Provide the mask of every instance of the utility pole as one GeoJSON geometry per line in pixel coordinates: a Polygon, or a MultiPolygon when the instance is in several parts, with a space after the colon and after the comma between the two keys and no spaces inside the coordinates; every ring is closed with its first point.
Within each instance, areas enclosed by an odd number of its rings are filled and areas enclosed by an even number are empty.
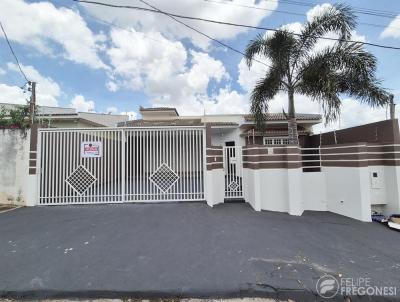
{"type": "Polygon", "coordinates": [[[35,175],[37,171],[36,172],[37,164],[37,149],[38,129],[38,125],[35,121],[36,98],[36,82],[29,81],[29,83],[31,94],[29,105],[30,131],[30,143],[29,166],[29,175],[35,175]]]}
{"type": "Polygon", "coordinates": [[[389,107],[390,105],[390,118],[391,120],[395,119],[395,107],[396,105],[394,103],[394,95],[392,94],[390,95],[390,99],[389,103],[390,101],[389,107]]]}
{"type": "Polygon", "coordinates": [[[30,118],[30,124],[33,125],[35,118],[36,99],[36,82],[29,81],[30,91],[31,89],[31,94],[29,106],[30,118]]]}

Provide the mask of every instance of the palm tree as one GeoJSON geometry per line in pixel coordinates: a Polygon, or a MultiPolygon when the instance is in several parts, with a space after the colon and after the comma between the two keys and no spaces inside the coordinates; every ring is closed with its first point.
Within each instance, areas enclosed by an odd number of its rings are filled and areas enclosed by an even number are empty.
{"type": "Polygon", "coordinates": [[[288,96],[288,111],[287,115],[289,144],[298,144],[297,125],[295,111],[295,94],[302,94],[321,104],[326,123],[336,120],[340,113],[341,102],[339,95],[345,94],[373,107],[383,106],[389,102],[389,95],[381,86],[375,75],[377,63],[375,56],[364,50],[361,43],[348,41],[356,25],[356,18],[350,7],[339,4],[328,9],[303,26],[299,35],[285,29],[279,29],[269,36],[259,35],[248,43],[245,54],[246,63],[250,69],[253,59],[260,56],[268,59],[270,65],[264,77],[257,82],[251,94],[251,111],[254,116],[257,128],[263,128],[265,115],[268,111],[269,103],[279,91],[285,91],[288,96]],[[334,44],[316,52],[315,46],[320,37],[329,34],[337,34],[339,39],[334,44]]]}

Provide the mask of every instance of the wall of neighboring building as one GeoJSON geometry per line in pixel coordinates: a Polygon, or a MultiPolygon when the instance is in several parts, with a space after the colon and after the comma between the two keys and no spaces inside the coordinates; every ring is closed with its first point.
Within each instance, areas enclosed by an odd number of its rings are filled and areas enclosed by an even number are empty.
{"type": "Polygon", "coordinates": [[[5,204],[25,205],[27,203],[27,199],[30,198],[28,188],[29,178],[29,145],[30,131],[14,130],[6,129],[4,130],[0,130],[0,203],[5,204]]]}
{"type": "Polygon", "coordinates": [[[347,144],[360,142],[371,143],[382,143],[389,142],[400,143],[400,137],[398,123],[398,119],[394,120],[385,120],[373,123],[348,128],[335,131],[332,131],[320,134],[311,135],[306,143],[306,147],[317,147],[321,145],[347,144]]]}

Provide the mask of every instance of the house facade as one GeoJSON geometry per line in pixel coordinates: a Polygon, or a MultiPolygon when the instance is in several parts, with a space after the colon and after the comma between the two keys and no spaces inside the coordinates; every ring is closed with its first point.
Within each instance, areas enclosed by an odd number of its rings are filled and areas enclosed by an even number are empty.
{"type": "Polygon", "coordinates": [[[397,120],[389,120],[331,132],[316,134],[312,132],[312,127],[321,122],[321,116],[313,114],[297,114],[300,145],[289,145],[287,137],[287,121],[283,114],[269,114],[263,131],[257,130],[251,115],[214,115],[182,116],[173,108],[140,108],[141,119],[119,122],[117,127],[81,128],[44,128],[38,130],[37,141],[18,143],[24,147],[9,153],[9,146],[14,146],[12,130],[3,132],[0,153],[8,170],[3,172],[10,176],[19,167],[14,180],[0,186],[1,203],[5,200],[18,200],[27,205],[54,205],[115,203],[134,202],[138,203],[204,201],[211,207],[234,200],[247,202],[255,211],[268,210],[300,215],[306,210],[329,211],[364,221],[371,221],[371,212],[376,211],[386,214],[400,213],[400,134],[397,120]],[[21,152],[25,154],[23,166],[20,162],[21,152]]]}
{"type": "MultiPolygon", "coordinates": [[[[272,113],[267,115],[266,124],[264,131],[256,130],[254,119],[251,114],[229,114],[213,115],[191,116],[180,116],[177,110],[174,108],[163,107],[159,108],[146,108],[140,107],[139,110],[142,119],[134,120],[118,123],[119,127],[147,127],[162,126],[166,127],[183,126],[203,126],[208,125],[211,130],[211,144],[217,146],[244,146],[253,144],[266,145],[287,145],[288,138],[287,119],[283,113],[272,113]]],[[[307,137],[311,135],[313,126],[322,122],[322,117],[318,114],[296,114],[300,144],[305,146],[307,137]]]]}

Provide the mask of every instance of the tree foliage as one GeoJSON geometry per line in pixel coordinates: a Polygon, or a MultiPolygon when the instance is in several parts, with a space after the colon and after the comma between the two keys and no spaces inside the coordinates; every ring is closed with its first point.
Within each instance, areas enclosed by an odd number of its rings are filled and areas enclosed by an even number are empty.
{"type": "Polygon", "coordinates": [[[269,35],[259,35],[254,39],[250,41],[246,49],[245,57],[248,67],[252,67],[253,59],[260,56],[269,60],[270,66],[264,77],[257,82],[251,94],[251,110],[259,129],[263,126],[269,107],[269,103],[280,90],[288,93],[288,119],[295,119],[295,107],[294,94],[302,94],[321,104],[326,123],[331,122],[339,117],[341,105],[340,95],[347,95],[373,107],[381,107],[389,102],[389,94],[381,87],[381,83],[375,76],[377,64],[376,57],[364,49],[361,43],[348,41],[356,26],[356,17],[349,6],[340,4],[331,7],[309,22],[305,23],[299,35],[285,29],[280,29],[269,35]],[[330,46],[318,51],[315,47],[320,37],[334,34],[340,39],[330,46]]]}
{"type": "Polygon", "coordinates": [[[0,128],[6,129],[24,129],[28,128],[30,124],[29,121],[29,106],[27,105],[20,105],[9,109],[4,106],[0,106],[0,128]]]}

